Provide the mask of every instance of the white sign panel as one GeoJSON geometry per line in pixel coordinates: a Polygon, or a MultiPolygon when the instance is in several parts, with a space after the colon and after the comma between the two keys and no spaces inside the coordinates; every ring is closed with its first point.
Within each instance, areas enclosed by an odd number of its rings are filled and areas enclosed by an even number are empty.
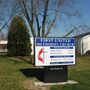
{"type": "Polygon", "coordinates": [[[71,65],[75,64],[75,39],[73,38],[47,38],[35,37],[35,66],[50,66],[65,65],[71,65]]]}

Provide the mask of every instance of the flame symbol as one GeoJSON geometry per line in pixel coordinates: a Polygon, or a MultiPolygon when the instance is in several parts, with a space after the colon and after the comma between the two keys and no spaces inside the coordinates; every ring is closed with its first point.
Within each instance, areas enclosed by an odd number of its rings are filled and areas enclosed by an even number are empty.
{"type": "Polygon", "coordinates": [[[44,52],[44,48],[43,48],[39,51],[38,56],[38,60],[42,62],[43,64],[44,62],[44,61],[42,57],[41,58],[41,54],[44,52]]]}

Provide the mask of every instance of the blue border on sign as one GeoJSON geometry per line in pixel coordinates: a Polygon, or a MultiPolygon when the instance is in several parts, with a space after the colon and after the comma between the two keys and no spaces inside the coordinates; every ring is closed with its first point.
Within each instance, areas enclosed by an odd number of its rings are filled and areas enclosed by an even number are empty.
{"type": "MultiPolygon", "coordinates": [[[[75,46],[75,38],[72,37],[34,37],[34,46],[50,46],[49,43],[50,43],[50,41],[45,41],[43,42],[44,44],[42,45],[42,42],[41,39],[59,39],[59,42],[57,42],[57,45],[55,45],[55,46],[58,46],[58,43],[62,46],[63,46],[63,49],[70,49],[70,48],[73,49],[73,46],[75,46]],[[66,46],[69,46],[69,45],[67,45],[66,43],[67,43],[67,40],[66,40],[66,42],[63,41],[60,41],[60,39],[67,39],[72,41],[69,42],[68,43],[70,43],[71,45],[70,45],[72,47],[66,48],[66,46]],[[40,45],[37,45],[37,43],[40,43],[40,45]],[[63,43],[63,45],[59,43],[63,43]],[[73,44],[71,44],[72,42],[73,44]],[[65,45],[65,48],[64,45],[65,45]],[[65,44],[66,44],[66,45],[65,44]]],[[[65,62],[65,63],[64,62],[59,62],[60,65],[54,65],[53,63],[52,65],[46,65],[46,66],[63,66],[64,65],[65,66],[66,65],[66,66],[69,66],[70,65],[71,66],[71,65],[75,65],[76,64],[76,61],[75,64],[72,64],[73,63],[73,61],[70,61],[70,62],[65,62]],[[63,65],[61,64],[60,63],[63,63],[63,65]],[[65,63],[67,63],[65,64],[65,63]]],[[[51,46],[54,46],[54,45],[52,45],[53,43],[56,43],[56,41],[55,40],[52,40],[52,42],[51,42],[51,46]],[[54,41],[54,42],[53,41],[54,41]]],[[[36,59],[35,59],[35,66],[36,66],[36,59]]],[[[34,48],[34,52],[35,52],[35,48],[34,48]]],[[[41,65],[42,67],[43,65],[41,65]]],[[[58,49],[58,48],[57,49],[58,49]]],[[[76,57],[75,57],[76,58],[76,57]]],[[[44,67],[45,67],[45,66],[44,67]]]]}

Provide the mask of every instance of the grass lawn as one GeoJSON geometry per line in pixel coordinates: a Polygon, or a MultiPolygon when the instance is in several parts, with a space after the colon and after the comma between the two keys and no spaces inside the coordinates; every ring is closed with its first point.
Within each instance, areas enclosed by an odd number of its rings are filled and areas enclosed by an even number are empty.
{"type": "MultiPolygon", "coordinates": [[[[33,81],[37,80],[39,80],[32,76],[30,77],[28,77],[28,74],[30,74],[29,71],[26,76],[21,72],[21,70],[25,70],[26,68],[27,72],[29,70],[27,69],[34,68],[34,66],[27,62],[23,60],[21,60],[17,58],[13,57],[9,57],[2,55],[0,57],[0,90],[43,90],[39,88],[37,89],[34,88],[36,87],[31,87],[34,89],[30,89],[28,88],[30,85],[29,86],[30,81],[29,83],[30,79],[32,81],[31,84],[32,86],[33,81]],[[28,84],[27,86],[27,88],[25,88],[26,86],[24,85],[28,84]],[[28,82],[25,82],[26,81],[28,82]]],[[[79,82],[79,84],[71,85],[65,85],[51,86],[50,85],[49,90],[90,90],[90,56],[88,55],[84,56],[78,56],[76,59],[76,65],[74,66],[69,66],[68,70],[69,72],[68,71],[68,76],[70,80],[75,80],[79,82]]],[[[33,71],[32,74],[35,74],[33,71]]]]}
{"type": "Polygon", "coordinates": [[[57,86],[52,86],[51,85],[50,90],[90,90],[90,56],[89,55],[86,55],[82,56],[78,56],[76,59],[76,65],[74,66],[69,66],[68,70],[69,72],[68,71],[68,76],[69,80],[75,80],[79,82],[79,84],[71,85],[57,86]]]}
{"type": "Polygon", "coordinates": [[[14,57],[0,56],[0,90],[24,90],[23,83],[27,78],[20,72],[20,69],[33,67],[32,66],[31,64],[30,66],[30,64],[19,59],[14,57]]]}

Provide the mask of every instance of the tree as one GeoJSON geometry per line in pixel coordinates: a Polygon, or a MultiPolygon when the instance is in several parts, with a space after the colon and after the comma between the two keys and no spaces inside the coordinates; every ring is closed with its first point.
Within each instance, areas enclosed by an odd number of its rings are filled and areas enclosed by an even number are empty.
{"type": "MultiPolygon", "coordinates": [[[[6,9],[4,11],[8,12],[12,15],[11,16],[18,14],[23,15],[27,22],[31,33],[32,33],[33,36],[41,36],[45,37],[49,35],[53,29],[57,24],[57,19],[61,24],[61,19],[64,15],[64,17],[67,16],[65,17],[70,16],[77,16],[77,12],[78,12],[77,8],[75,6],[76,1],[78,3],[76,0],[4,0],[2,1],[3,3],[3,8],[6,8],[8,7],[8,10],[6,9]]],[[[6,22],[5,26],[7,24],[6,22]]]]}
{"type": "MultiPolygon", "coordinates": [[[[65,20],[66,22],[66,19],[63,19],[68,17],[69,18],[67,23],[65,22],[64,21],[65,25],[68,24],[70,24],[65,28],[63,29],[66,29],[66,36],[69,35],[74,32],[75,28],[72,28],[72,25],[76,27],[77,29],[78,27],[78,26],[74,24],[70,23],[69,19],[70,20],[72,17],[73,21],[78,18],[74,18],[77,17],[79,17],[80,7],[78,12],[78,9],[77,4],[81,2],[80,0],[80,2],[75,0],[0,0],[0,19],[1,17],[0,21],[5,22],[2,24],[2,28],[1,26],[0,31],[6,27],[4,26],[7,26],[13,17],[13,16],[18,15],[22,15],[26,21],[28,25],[30,32],[31,35],[32,33],[32,36],[42,36],[44,37],[49,35],[52,31],[56,29],[58,23],[62,24],[62,19],[63,21],[65,20]],[[5,21],[1,20],[2,18],[5,19],[6,17],[6,20],[5,21]],[[71,26],[69,27],[68,27],[69,25],[71,26]],[[69,28],[69,30],[67,29],[69,28]]],[[[82,33],[86,32],[88,31],[85,31],[82,33]]],[[[84,24],[79,24],[82,25],[84,24]]],[[[88,24],[87,27],[89,26],[88,24]]],[[[79,20],[80,22],[80,19],[79,20]]]]}
{"type": "Polygon", "coordinates": [[[8,55],[17,56],[26,56],[30,55],[31,51],[31,47],[30,38],[29,31],[25,23],[25,22],[22,17],[18,16],[15,16],[11,22],[10,29],[9,27],[8,40],[7,48],[8,50],[8,55]]]}
{"type": "Polygon", "coordinates": [[[30,27],[30,29],[32,33],[33,36],[39,36],[46,37],[50,34],[52,29],[54,28],[56,21],[60,19],[61,17],[61,15],[71,16],[75,16],[77,15],[77,11],[76,13],[75,8],[74,9],[72,4],[74,4],[73,1],[75,0],[17,0],[21,7],[23,13],[30,27]]]}
{"type": "MultiPolygon", "coordinates": [[[[70,17],[74,16],[74,18],[78,16],[79,18],[79,15],[77,5],[75,7],[75,3],[79,3],[75,0],[17,0],[19,4],[21,7],[23,13],[28,23],[33,36],[38,36],[47,37],[51,32],[57,23],[58,20],[58,23],[62,23],[61,22],[62,17],[64,17],[64,18],[68,16],[68,17],[72,18],[70,17]]],[[[71,27],[69,31],[66,32],[66,36],[69,35],[74,32],[75,29],[79,27],[76,24],[76,26],[73,24],[76,28],[71,29],[73,28],[71,27]]],[[[69,21],[68,22],[69,24],[69,21]]]]}
{"type": "Polygon", "coordinates": [[[10,22],[14,16],[19,15],[21,16],[22,14],[20,12],[20,8],[18,4],[15,0],[0,0],[0,23],[1,27],[0,28],[0,32],[4,30],[2,29],[6,29],[8,32],[8,26],[10,23],[10,22]],[[19,13],[18,14],[18,12],[19,12],[19,13]]]}

